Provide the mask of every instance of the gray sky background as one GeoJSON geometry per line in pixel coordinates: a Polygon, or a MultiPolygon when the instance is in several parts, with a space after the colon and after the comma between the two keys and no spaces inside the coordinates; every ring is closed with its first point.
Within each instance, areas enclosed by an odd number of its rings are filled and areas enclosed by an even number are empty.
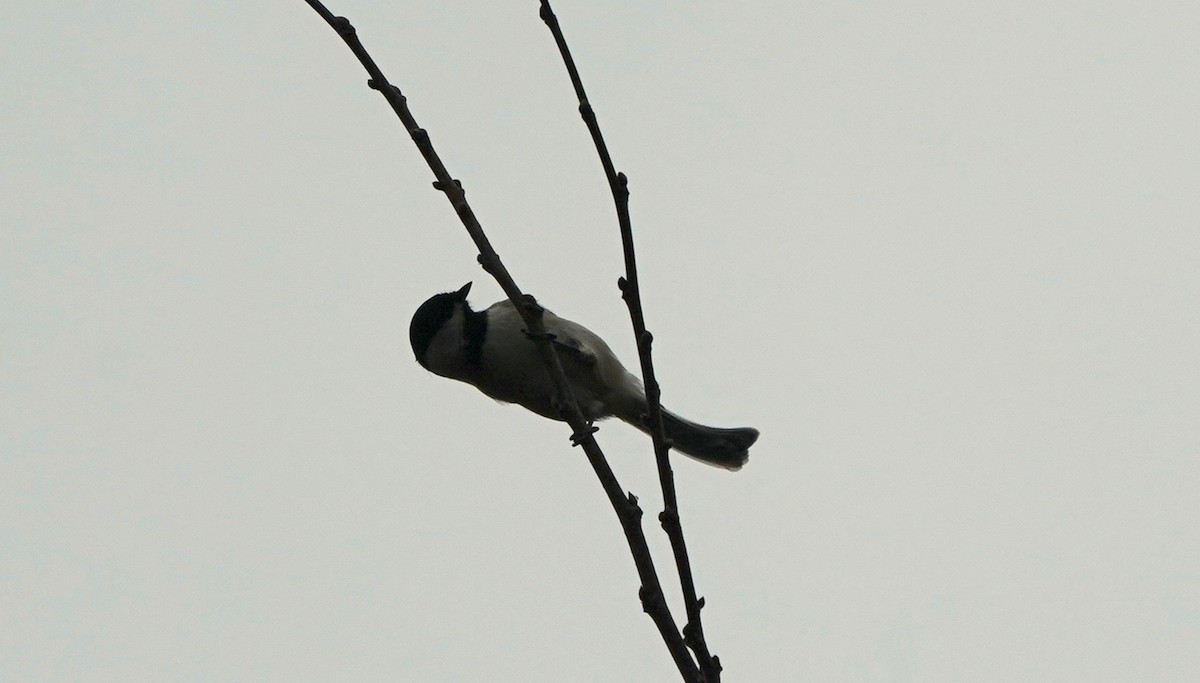
{"type": "MultiPolygon", "coordinates": [[[[676,478],[711,643],[733,681],[1192,681],[1200,667],[1200,126],[1200,10],[1162,3],[852,3],[570,2],[555,3],[619,167],[630,176],[647,307],[666,404],[696,420],[763,430],[748,467],[735,475],[681,459],[676,478]]],[[[668,681],[676,674],[636,596],[637,578],[612,512],[566,428],[428,374],[414,363],[405,337],[410,313],[426,296],[474,280],[477,305],[500,297],[412,144],[338,37],[303,2],[15,3],[0,28],[0,583],[0,680],[145,680],[668,681]]],[[[342,2],[331,8],[351,18],[384,71],[402,88],[520,284],[558,313],[587,324],[634,362],[626,313],[615,288],[621,254],[607,188],[537,2],[342,2]]],[[[624,486],[642,497],[655,550],[667,548],[652,522],[661,507],[646,439],[617,423],[598,433],[624,486]]],[[[672,587],[670,555],[660,552],[659,572],[672,587]]]]}

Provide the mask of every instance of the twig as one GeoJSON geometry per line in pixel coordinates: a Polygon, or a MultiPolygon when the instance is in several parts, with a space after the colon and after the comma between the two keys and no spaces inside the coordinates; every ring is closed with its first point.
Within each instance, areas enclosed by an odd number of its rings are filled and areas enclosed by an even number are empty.
{"type": "Polygon", "coordinates": [[[721,668],[719,658],[710,654],[703,632],[701,617],[704,598],[697,598],[689,558],[680,520],[672,470],[669,460],[669,445],[663,433],[661,395],[654,371],[651,352],[653,336],[646,328],[641,299],[629,210],[629,195],[627,177],[616,170],[558,21],[548,1],[541,0],[540,15],[553,34],[579,101],[579,111],[590,133],[600,158],[615,202],[627,274],[617,281],[629,311],[637,344],[648,406],[648,415],[665,509],[658,517],[670,541],[680,580],[688,621],[683,632],[685,642],[695,652],[704,683],[719,683],[721,668]]]}
{"type": "Polygon", "coordinates": [[[400,90],[389,82],[359,40],[355,29],[346,18],[334,16],[319,0],[305,0],[342,38],[370,75],[369,86],[383,95],[403,124],[436,177],[433,186],[445,194],[479,250],[478,260],[485,271],[494,277],[522,316],[530,336],[547,366],[563,403],[565,416],[573,431],[571,439],[574,444],[582,446],[614,509],[625,533],[641,582],[639,595],[643,608],[653,620],[685,681],[700,681],[700,675],[666,603],[641,525],[642,512],[633,494],[624,492],[593,436],[596,429],[583,417],[542,320],[543,310],[532,297],[523,294],[491,245],[467,201],[460,182],[452,178],[433,148],[428,133],[416,123],[400,90]]]}

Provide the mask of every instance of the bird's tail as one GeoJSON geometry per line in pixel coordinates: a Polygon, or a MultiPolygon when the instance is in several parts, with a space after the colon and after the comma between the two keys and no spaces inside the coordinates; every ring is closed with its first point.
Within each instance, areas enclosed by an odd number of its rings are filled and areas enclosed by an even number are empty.
{"type": "Polygon", "coordinates": [[[680,452],[704,463],[734,471],[738,470],[748,462],[748,449],[759,437],[758,430],[751,428],[715,428],[694,423],[664,409],[663,414],[663,424],[665,436],[673,443],[673,447],[680,452]]]}

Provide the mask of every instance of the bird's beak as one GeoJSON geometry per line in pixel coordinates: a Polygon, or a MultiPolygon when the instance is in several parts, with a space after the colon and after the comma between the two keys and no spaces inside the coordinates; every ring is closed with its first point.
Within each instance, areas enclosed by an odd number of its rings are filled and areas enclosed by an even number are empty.
{"type": "Polygon", "coordinates": [[[468,282],[460,288],[456,293],[457,297],[462,300],[465,300],[470,290],[473,283],[472,282],[468,282]]]}

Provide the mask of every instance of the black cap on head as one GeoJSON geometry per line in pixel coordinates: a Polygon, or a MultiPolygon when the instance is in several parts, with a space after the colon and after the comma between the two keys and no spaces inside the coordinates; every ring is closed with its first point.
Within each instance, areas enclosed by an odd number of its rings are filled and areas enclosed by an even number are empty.
{"type": "Polygon", "coordinates": [[[468,282],[457,291],[437,294],[429,298],[416,310],[410,323],[410,342],[417,361],[428,369],[425,359],[428,348],[434,336],[451,317],[456,307],[465,304],[472,283],[468,282]]]}

